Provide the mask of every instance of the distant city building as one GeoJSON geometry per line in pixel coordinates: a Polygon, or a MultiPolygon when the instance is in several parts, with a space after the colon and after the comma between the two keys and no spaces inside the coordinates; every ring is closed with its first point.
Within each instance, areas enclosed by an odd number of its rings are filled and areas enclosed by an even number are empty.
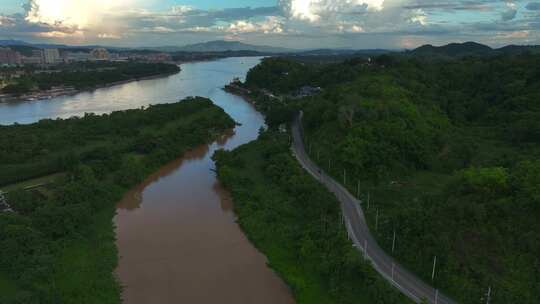
{"type": "Polygon", "coordinates": [[[35,49],[37,50],[32,50],[32,57],[38,57],[42,58],[43,56],[43,51],[40,49],[35,49]]]}
{"type": "Polygon", "coordinates": [[[29,65],[39,65],[43,64],[43,51],[41,50],[32,50],[32,54],[30,57],[24,56],[22,58],[22,64],[29,65]]]}
{"type": "Polygon", "coordinates": [[[44,49],[43,52],[43,62],[46,64],[56,64],[61,62],[61,60],[60,53],[58,49],[44,49]]]}
{"type": "Polygon", "coordinates": [[[92,55],[90,53],[82,52],[65,52],[63,57],[65,62],[81,62],[88,61],[92,59],[92,55]]]}
{"type": "Polygon", "coordinates": [[[0,48],[0,64],[5,65],[17,65],[21,64],[21,54],[9,48],[0,48]]]}
{"type": "Polygon", "coordinates": [[[39,65],[43,64],[43,58],[41,57],[22,57],[21,62],[22,60],[22,64],[27,65],[39,65]]]}
{"type": "Polygon", "coordinates": [[[91,54],[91,58],[94,60],[108,60],[110,59],[110,55],[109,53],[106,49],[102,48],[97,48],[93,50],[92,50],[90,54],[91,54]]]}

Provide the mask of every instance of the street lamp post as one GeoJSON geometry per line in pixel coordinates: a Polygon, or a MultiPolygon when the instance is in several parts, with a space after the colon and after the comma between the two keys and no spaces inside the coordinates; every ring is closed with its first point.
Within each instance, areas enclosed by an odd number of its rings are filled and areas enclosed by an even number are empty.
{"type": "Polygon", "coordinates": [[[392,247],[392,254],[394,253],[395,249],[396,236],[396,232],[394,228],[393,236],[392,247]]]}

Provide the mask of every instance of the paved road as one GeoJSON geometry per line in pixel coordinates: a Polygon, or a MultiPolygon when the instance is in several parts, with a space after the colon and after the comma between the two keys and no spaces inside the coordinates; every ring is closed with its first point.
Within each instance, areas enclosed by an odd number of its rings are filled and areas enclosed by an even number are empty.
{"type": "Polygon", "coordinates": [[[455,304],[455,302],[433,288],[398,264],[395,260],[384,252],[379,246],[369,231],[364,214],[360,206],[361,202],[348,192],[344,187],[329,176],[314,163],[310,159],[305,150],[302,138],[301,124],[300,122],[302,114],[294,121],[292,130],[293,136],[293,151],[297,159],[306,170],[333,192],[341,203],[342,210],[350,237],[357,249],[366,257],[371,261],[377,272],[409,298],[418,303],[423,299],[432,304],[455,304]]]}

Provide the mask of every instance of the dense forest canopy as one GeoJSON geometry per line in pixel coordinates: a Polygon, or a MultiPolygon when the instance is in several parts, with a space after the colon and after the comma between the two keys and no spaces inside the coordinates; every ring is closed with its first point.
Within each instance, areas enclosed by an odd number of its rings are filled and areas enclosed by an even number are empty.
{"type": "Polygon", "coordinates": [[[347,303],[384,304],[412,303],[382,279],[352,245],[347,236],[345,226],[341,224],[341,213],[339,204],[336,198],[303,170],[290,153],[288,136],[283,133],[270,131],[262,133],[258,140],[241,147],[232,152],[219,151],[213,156],[217,163],[219,180],[231,191],[238,221],[250,239],[268,257],[271,267],[277,271],[290,287],[298,304],[322,304],[347,303]]]}
{"type": "Polygon", "coordinates": [[[395,255],[402,263],[428,281],[434,256],[438,257],[438,272],[434,284],[462,303],[476,303],[492,287],[492,303],[536,303],[540,295],[540,204],[538,190],[540,186],[540,56],[528,53],[518,55],[464,56],[438,58],[410,55],[383,55],[379,57],[350,59],[340,63],[312,65],[288,59],[270,58],[249,72],[245,85],[259,108],[266,112],[270,127],[276,127],[288,121],[296,110],[303,110],[306,139],[312,158],[340,181],[346,172],[350,193],[355,193],[359,181],[364,202],[369,195],[372,208],[367,211],[367,219],[382,246],[390,250],[393,232],[398,232],[398,246],[395,255]],[[300,99],[291,99],[290,94],[303,86],[321,86],[322,93],[300,99]],[[278,96],[273,99],[268,92],[278,96]]]}
{"type": "Polygon", "coordinates": [[[190,98],[178,103],[157,105],[142,109],[123,111],[99,116],[90,114],[80,118],[45,120],[29,125],[19,125],[0,127],[0,152],[0,186],[38,177],[48,179],[48,184],[28,192],[9,184],[14,189],[6,196],[15,213],[0,213],[0,304],[89,303],[120,303],[120,288],[113,275],[117,262],[112,220],[115,213],[115,204],[126,190],[140,182],[148,175],[166,163],[180,156],[189,149],[208,142],[235,126],[234,122],[223,110],[205,98],[190,98]]]}

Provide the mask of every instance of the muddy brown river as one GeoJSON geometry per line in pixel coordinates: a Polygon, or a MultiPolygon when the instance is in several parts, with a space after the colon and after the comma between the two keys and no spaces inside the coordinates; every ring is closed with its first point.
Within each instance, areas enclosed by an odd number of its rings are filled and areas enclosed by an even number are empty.
{"type": "Polygon", "coordinates": [[[0,124],[29,123],[44,118],[68,117],[88,112],[103,113],[158,103],[173,102],[188,96],[203,96],[211,99],[241,125],[212,144],[199,147],[164,167],[126,195],[118,205],[118,211],[115,219],[118,247],[120,256],[117,276],[123,288],[123,304],[170,304],[260,303],[265,304],[294,303],[289,289],[266,264],[266,258],[253,247],[236,223],[230,197],[217,181],[211,156],[218,149],[231,149],[256,139],[260,127],[264,126],[264,119],[254,108],[242,99],[224,92],[221,88],[235,77],[244,78],[248,70],[259,62],[261,58],[230,58],[217,61],[183,64],[181,73],[165,78],[141,81],[55,99],[49,101],[6,104],[0,104],[0,124]]]}

